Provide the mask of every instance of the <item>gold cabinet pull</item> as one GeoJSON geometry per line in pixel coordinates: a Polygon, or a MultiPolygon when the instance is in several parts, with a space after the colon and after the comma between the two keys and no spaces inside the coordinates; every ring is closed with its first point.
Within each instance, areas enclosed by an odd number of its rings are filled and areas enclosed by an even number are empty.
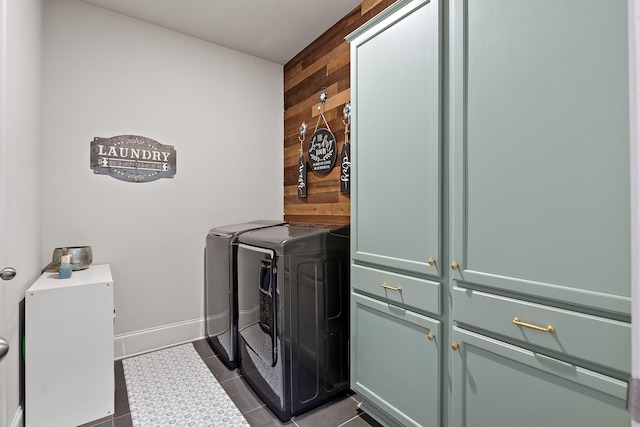
{"type": "Polygon", "coordinates": [[[436,261],[434,257],[429,257],[428,262],[429,265],[432,266],[436,263],[436,261]]]}
{"type": "Polygon", "coordinates": [[[428,332],[430,333],[426,336],[428,337],[429,341],[433,341],[434,337],[435,339],[435,334],[432,332],[428,332]]]}
{"type": "Polygon", "coordinates": [[[542,327],[535,325],[527,323],[521,322],[519,318],[514,316],[513,323],[516,325],[544,332],[548,332],[550,333],[555,331],[554,327],[550,325],[546,327],[542,327]]]}
{"type": "Polygon", "coordinates": [[[401,286],[395,287],[390,286],[385,283],[384,282],[381,286],[382,288],[395,291],[402,291],[402,287],[401,286]]]}
{"type": "Polygon", "coordinates": [[[458,263],[455,261],[454,260],[451,264],[451,268],[454,270],[456,270],[458,267],[458,263]]]}
{"type": "Polygon", "coordinates": [[[459,344],[455,341],[453,341],[451,345],[451,347],[454,351],[458,350],[459,346],[459,344]]]}

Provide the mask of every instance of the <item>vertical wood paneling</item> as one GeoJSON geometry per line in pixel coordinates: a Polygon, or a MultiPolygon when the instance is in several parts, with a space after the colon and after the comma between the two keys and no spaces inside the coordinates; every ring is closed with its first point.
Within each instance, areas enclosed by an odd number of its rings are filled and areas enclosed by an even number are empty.
{"type": "MultiPolygon", "coordinates": [[[[307,179],[307,198],[297,198],[297,160],[300,154],[299,127],[302,122],[307,122],[308,130],[303,146],[303,152],[308,162],[307,149],[309,140],[315,128],[320,112],[319,97],[323,90],[327,92],[329,97],[325,105],[325,118],[336,139],[339,153],[345,141],[345,137],[342,111],[345,103],[350,100],[350,65],[349,44],[344,40],[346,36],[393,3],[396,0],[364,0],[362,4],[347,15],[292,59],[284,68],[284,219],[288,221],[306,223],[345,224],[350,223],[350,195],[340,194],[340,184],[339,155],[337,156],[336,165],[327,175],[320,175],[308,170],[307,179]]],[[[320,119],[320,127],[324,127],[324,122],[320,119]]]]}

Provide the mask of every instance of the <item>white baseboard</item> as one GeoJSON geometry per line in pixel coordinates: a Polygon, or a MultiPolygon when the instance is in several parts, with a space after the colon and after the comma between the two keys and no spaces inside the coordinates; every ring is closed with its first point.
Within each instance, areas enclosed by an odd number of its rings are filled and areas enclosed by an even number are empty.
{"type": "Polygon", "coordinates": [[[114,336],[114,359],[117,360],[136,355],[193,341],[200,339],[204,337],[204,319],[193,320],[166,325],[156,328],[152,328],[114,336]]]}
{"type": "Polygon", "coordinates": [[[12,423],[11,421],[10,427],[21,427],[24,425],[23,418],[24,414],[23,409],[21,406],[19,406],[14,417],[12,423]]]}

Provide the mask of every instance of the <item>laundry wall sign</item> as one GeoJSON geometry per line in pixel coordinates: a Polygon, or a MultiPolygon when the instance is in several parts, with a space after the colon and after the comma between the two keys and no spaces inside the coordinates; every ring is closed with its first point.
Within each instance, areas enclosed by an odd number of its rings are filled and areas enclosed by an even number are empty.
{"type": "Polygon", "coordinates": [[[329,173],[334,166],[337,156],[337,145],[335,137],[329,129],[325,128],[322,128],[315,131],[309,143],[308,151],[310,167],[312,171],[323,175],[329,173]]]}
{"type": "Polygon", "coordinates": [[[90,144],[90,166],[96,174],[104,174],[123,181],[140,182],[149,182],[164,178],[173,178],[176,173],[176,152],[173,146],[165,145],[149,138],[133,135],[121,135],[109,138],[95,137],[90,144]]]}

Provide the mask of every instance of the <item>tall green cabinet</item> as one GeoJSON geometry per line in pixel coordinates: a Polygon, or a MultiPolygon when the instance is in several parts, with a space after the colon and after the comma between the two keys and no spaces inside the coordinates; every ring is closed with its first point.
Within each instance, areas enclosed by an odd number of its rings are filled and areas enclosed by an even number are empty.
{"type": "Polygon", "coordinates": [[[398,4],[383,12],[374,25],[364,30],[352,44],[352,105],[356,106],[353,117],[352,138],[358,142],[352,146],[353,162],[352,205],[352,258],[351,281],[353,289],[351,308],[351,387],[363,397],[365,410],[379,417],[389,416],[393,421],[403,425],[436,425],[440,424],[442,371],[441,311],[440,259],[442,254],[441,195],[440,38],[440,13],[437,2],[417,1],[403,8],[398,4]]]}
{"type": "Polygon", "coordinates": [[[577,427],[630,426],[625,404],[631,356],[629,149],[627,6],[623,0],[560,0],[551,2],[524,0],[401,0],[346,38],[351,43],[352,147],[351,387],[363,398],[363,409],[386,426],[478,427],[547,426],[577,427]]]}

